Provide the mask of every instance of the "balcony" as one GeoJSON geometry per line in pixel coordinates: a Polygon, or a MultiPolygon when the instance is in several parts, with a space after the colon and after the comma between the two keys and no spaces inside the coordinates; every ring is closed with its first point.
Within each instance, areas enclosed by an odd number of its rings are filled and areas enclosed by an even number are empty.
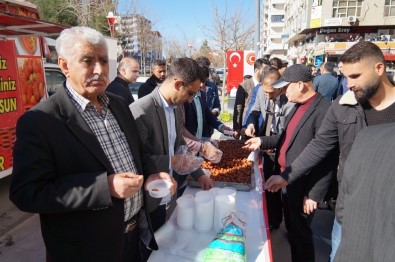
{"type": "Polygon", "coordinates": [[[271,0],[271,4],[285,4],[286,2],[286,0],[271,0]]]}
{"type": "Polygon", "coordinates": [[[266,50],[266,52],[270,53],[271,52],[275,50],[282,50],[287,49],[287,44],[280,44],[272,43],[268,43],[266,50]]]}
{"type": "Polygon", "coordinates": [[[273,27],[278,28],[281,27],[279,28],[283,28],[285,27],[285,23],[283,22],[271,22],[270,25],[270,27],[275,28],[273,27]]]}

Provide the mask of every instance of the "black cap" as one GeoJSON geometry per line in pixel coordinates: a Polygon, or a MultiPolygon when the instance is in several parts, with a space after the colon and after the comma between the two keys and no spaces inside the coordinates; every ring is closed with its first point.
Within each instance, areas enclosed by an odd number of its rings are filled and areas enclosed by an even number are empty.
{"type": "Polygon", "coordinates": [[[278,80],[271,84],[275,88],[282,88],[289,84],[289,83],[302,81],[303,82],[308,82],[312,80],[312,77],[310,68],[304,65],[300,64],[296,64],[289,67],[287,67],[283,75],[283,76],[278,80]]]}

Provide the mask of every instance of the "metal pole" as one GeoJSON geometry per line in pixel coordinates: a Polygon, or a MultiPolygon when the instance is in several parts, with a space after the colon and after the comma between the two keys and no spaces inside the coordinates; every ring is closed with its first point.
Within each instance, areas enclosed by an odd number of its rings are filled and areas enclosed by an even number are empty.
{"type": "Polygon", "coordinates": [[[260,50],[260,0],[255,0],[255,15],[256,13],[255,22],[255,44],[256,42],[255,51],[255,57],[257,58],[261,57],[260,50]]]}

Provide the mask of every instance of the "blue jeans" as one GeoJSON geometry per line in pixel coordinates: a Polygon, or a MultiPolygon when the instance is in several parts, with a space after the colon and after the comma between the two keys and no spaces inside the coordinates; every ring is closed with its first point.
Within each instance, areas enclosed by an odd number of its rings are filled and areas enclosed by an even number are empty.
{"type": "Polygon", "coordinates": [[[341,225],[336,218],[334,220],[332,232],[331,239],[332,250],[330,256],[330,262],[333,262],[335,258],[335,256],[341,240],[341,236],[342,230],[341,225]]]}

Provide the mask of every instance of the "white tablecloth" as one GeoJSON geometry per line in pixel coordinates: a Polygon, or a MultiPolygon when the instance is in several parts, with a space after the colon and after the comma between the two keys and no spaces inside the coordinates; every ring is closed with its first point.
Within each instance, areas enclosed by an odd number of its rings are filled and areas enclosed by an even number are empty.
{"type": "MultiPolygon", "coordinates": [[[[172,215],[171,219],[155,233],[155,237],[159,246],[159,250],[152,253],[149,260],[151,262],[167,262],[200,261],[204,251],[216,235],[215,231],[207,233],[199,233],[194,230],[182,230],[178,228],[176,221],[176,209],[172,215]]],[[[247,261],[272,262],[271,254],[270,237],[269,232],[263,210],[267,206],[262,203],[262,193],[258,190],[262,187],[258,187],[248,192],[237,191],[236,200],[236,205],[237,211],[245,214],[247,223],[246,232],[246,247],[247,261]]],[[[188,187],[184,194],[196,194],[200,189],[188,187]]],[[[256,177],[260,174],[258,163],[254,167],[256,177]]],[[[260,180],[258,176],[255,180],[259,183],[260,180]]]]}

